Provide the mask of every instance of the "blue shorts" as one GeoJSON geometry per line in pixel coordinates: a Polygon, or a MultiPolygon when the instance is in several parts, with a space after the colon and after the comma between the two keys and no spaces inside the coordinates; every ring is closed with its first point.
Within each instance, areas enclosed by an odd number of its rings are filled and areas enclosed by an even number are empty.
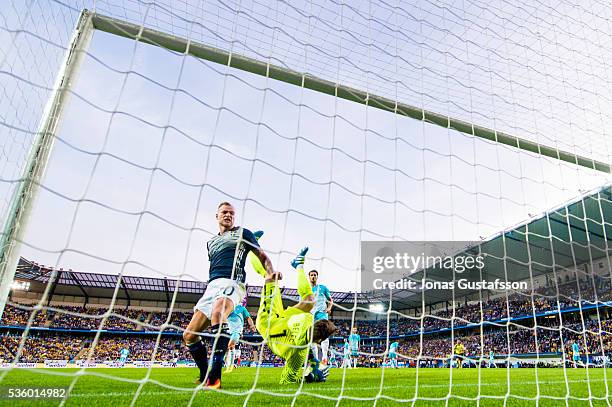
{"type": "Polygon", "coordinates": [[[574,355],[573,357],[573,361],[580,361],[580,356],[578,355],[574,355]]]}
{"type": "Polygon", "coordinates": [[[389,354],[389,358],[391,359],[395,359],[397,358],[397,354],[394,352],[390,352],[389,354]]]}
{"type": "Polygon", "coordinates": [[[351,352],[351,356],[355,357],[359,356],[359,354],[358,350],[352,350],[351,352]]]}
{"type": "Polygon", "coordinates": [[[119,360],[119,361],[123,363],[124,362],[126,362],[127,358],[127,356],[121,356],[119,360]]]}
{"type": "Polygon", "coordinates": [[[321,320],[328,320],[329,318],[329,316],[327,312],[323,311],[318,311],[314,313],[314,322],[321,320]]]}
{"type": "Polygon", "coordinates": [[[239,332],[235,332],[230,334],[230,340],[235,342],[235,344],[238,344],[240,339],[241,335],[239,332]]]}

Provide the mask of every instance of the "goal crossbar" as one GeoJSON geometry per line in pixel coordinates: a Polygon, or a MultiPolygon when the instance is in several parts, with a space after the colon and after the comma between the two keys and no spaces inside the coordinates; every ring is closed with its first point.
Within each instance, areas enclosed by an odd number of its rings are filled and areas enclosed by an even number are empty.
{"type": "Polygon", "coordinates": [[[317,77],[306,73],[302,73],[283,67],[238,54],[132,23],[96,13],[92,15],[93,27],[98,30],[181,53],[186,53],[195,57],[298,86],[308,89],[404,116],[461,132],[473,136],[510,146],[522,150],[603,172],[610,173],[610,164],[599,161],[492,129],[397,101],[317,77]]]}

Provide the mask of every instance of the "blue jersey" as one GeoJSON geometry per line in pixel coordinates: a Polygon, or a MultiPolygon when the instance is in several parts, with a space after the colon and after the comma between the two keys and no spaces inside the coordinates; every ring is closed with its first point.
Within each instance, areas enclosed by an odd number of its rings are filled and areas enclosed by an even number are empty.
{"type": "Polygon", "coordinates": [[[360,336],[359,334],[350,334],[348,340],[348,342],[352,351],[358,351],[359,348],[360,336]]]}
{"type": "Polygon", "coordinates": [[[391,354],[395,354],[397,351],[398,346],[398,342],[394,342],[390,344],[390,348],[389,351],[391,354]]]}
{"type": "Polygon", "coordinates": [[[574,356],[580,355],[579,354],[580,352],[579,347],[577,343],[573,343],[572,348],[572,349],[574,356]]]}
{"type": "Polygon", "coordinates": [[[495,352],[491,351],[489,353],[489,358],[490,360],[494,360],[494,353],[495,352]]]}
{"type": "Polygon", "coordinates": [[[120,351],[120,356],[123,358],[127,358],[127,357],[129,354],[130,353],[128,349],[126,348],[125,348],[120,351]]]}
{"type": "Polygon", "coordinates": [[[228,231],[215,236],[207,242],[207,246],[210,265],[209,274],[209,282],[219,278],[224,278],[233,279],[238,281],[244,283],[246,277],[244,267],[248,252],[259,247],[257,240],[251,231],[247,229],[238,227],[234,227],[228,231]],[[240,233],[242,233],[242,240],[240,240],[240,233]]]}
{"type": "Polygon", "coordinates": [[[349,343],[347,342],[345,342],[344,345],[344,350],[343,348],[344,355],[345,357],[349,355],[350,353],[349,343]]]}
{"type": "Polygon", "coordinates": [[[231,334],[236,333],[242,334],[245,320],[249,318],[250,316],[249,312],[245,307],[241,305],[237,305],[227,319],[229,330],[231,334]]]}
{"type": "Polygon", "coordinates": [[[329,290],[325,285],[318,284],[314,286],[313,285],[312,290],[315,297],[315,302],[311,312],[314,316],[315,322],[319,320],[324,320],[328,319],[327,308],[327,301],[331,300],[331,294],[329,290]]]}

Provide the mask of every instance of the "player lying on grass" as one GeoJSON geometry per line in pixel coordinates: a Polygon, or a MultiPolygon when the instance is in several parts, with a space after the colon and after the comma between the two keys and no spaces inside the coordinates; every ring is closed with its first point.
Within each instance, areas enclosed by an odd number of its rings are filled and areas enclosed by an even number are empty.
{"type": "Polygon", "coordinates": [[[330,320],[320,320],[313,324],[314,317],[311,313],[314,303],[314,296],[309,281],[303,268],[304,258],[308,248],[304,248],[292,262],[292,266],[297,270],[297,289],[301,299],[299,303],[288,308],[284,308],[278,282],[283,276],[278,272],[267,273],[261,296],[260,308],[257,315],[256,326],[258,331],[262,336],[273,353],[285,360],[285,366],[281,374],[280,384],[295,383],[300,381],[299,371],[305,365],[307,358],[309,365],[304,375],[305,382],[324,382],[329,372],[327,367],[319,369],[319,361],[308,351],[311,343],[319,344],[338,330],[330,320]]]}

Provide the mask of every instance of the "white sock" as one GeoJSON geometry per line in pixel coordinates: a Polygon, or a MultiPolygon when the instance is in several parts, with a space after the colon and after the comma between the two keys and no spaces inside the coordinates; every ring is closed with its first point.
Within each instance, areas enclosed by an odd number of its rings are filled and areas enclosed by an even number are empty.
{"type": "Polygon", "coordinates": [[[319,351],[318,346],[314,343],[312,343],[311,346],[311,351],[315,358],[318,358],[316,359],[320,360],[319,355],[319,351]]]}
{"type": "Polygon", "coordinates": [[[226,368],[230,368],[233,364],[233,350],[229,350],[227,354],[226,364],[226,368]]]}
{"type": "Polygon", "coordinates": [[[328,359],[329,340],[329,338],[321,342],[321,346],[322,354],[321,360],[325,360],[328,359]]]}

